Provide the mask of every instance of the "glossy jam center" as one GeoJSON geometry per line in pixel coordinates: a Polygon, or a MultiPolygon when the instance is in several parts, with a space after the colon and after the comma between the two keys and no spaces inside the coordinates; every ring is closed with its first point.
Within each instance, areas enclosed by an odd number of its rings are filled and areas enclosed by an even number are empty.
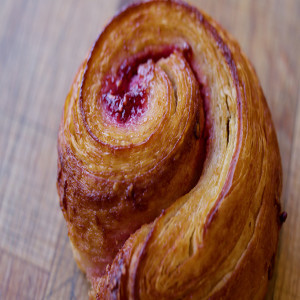
{"type": "Polygon", "coordinates": [[[163,46],[158,49],[148,49],[125,60],[121,65],[115,75],[109,74],[104,77],[102,84],[100,103],[104,108],[109,117],[120,124],[134,123],[147,111],[150,83],[154,76],[155,62],[162,58],[166,58],[177,49],[185,53],[186,49],[180,49],[175,46],[163,46]]]}
{"type": "Polygon", "coordinates": [[[152,60],[149,60],[148,62],[139,66],[138,69],[137,74],[130,78],[130,76],[123,78],[118,78],[116,83],[112,77],[107,78],[106,84],[109,92],[102,94],[102,100],[107,111],[110,117],[114,119],[120,123],[133,122],[143,115],[147,108],[147,103],[149,84],[153,77],[154,69],[154,64],[152,60]]]}

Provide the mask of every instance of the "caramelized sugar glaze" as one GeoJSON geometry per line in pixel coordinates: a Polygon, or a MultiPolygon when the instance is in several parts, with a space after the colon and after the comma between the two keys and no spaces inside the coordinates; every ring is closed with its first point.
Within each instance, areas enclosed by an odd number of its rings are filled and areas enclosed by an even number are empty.
{"type": "Polygon", "coordinates": [[[57,184],[61,207],[66,220],[75,259],[92,283],[91,298],[109,299],[261,299],[265,295],[275,256],[280,225],[281,163],[276,136],[269,111],[255,72],[236,42],[214,21],[202,12],[182,2],[160,0],[136,4],[119,13],[101,33],[77,74],[66,101],[58,138],[58,179],[57,184]]]}

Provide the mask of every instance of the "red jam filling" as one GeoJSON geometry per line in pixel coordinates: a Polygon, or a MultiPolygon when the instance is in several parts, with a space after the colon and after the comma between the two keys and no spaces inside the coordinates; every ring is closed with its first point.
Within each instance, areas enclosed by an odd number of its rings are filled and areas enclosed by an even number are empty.
{"type": "Polygon", "coordinates": [[[189,56],[189,47],[182,49],[175,46],[162,46],[157,49],[148,49],[124,60],[115,75],[109,74],[104,77],[102,84],[100,103],[104,106],[109,116],[120,124],[131,123],[135,123],[144,113],[147,109],[148,102],[149,86],[154,74],[154,63],[160,59],[165,58],[172,54],[176,50],[181,51],[185,56],[189,56]]]}
{"type": "Polygon", "coordinates": [[[106,81],[106,86],[109,91],[102,94],[102,100],[107,111],[110,116],[120,123],[132,122],[143,115],[146,110],[147,106],[148,87],[150,82],[153,77],[154,68],[153,61],[149,60],[146,64],[141,64],[138,68],[137,74],[133,76],[122,76],[122,79],[118,78],[108,77],[106,81]]]}

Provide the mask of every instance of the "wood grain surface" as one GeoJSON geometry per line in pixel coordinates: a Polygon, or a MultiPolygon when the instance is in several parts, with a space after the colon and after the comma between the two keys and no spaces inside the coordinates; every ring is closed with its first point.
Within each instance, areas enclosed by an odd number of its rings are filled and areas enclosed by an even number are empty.
{"type": "MultiPolygon", "coordinates": [[[[120,0],[0,0],[0,299],[87,299],[88,284],[73,260],[65,223],[59,208],[56,186],[56,138],[64,101],[76,71],[85,55],[103,27],[121,6],[129,2],[120,0]]],[[[282,229],[277,261],[268,295],[268,299],[300,299],[300,107],[300,22],[300,0],[199,0],[189,1],[205,10],[212,16],[239,41],[243,50],[250,58],[256,69],[272,113],[279,140],[284,174],[282,206],[288,213],[288,218],[282,229]]]]}

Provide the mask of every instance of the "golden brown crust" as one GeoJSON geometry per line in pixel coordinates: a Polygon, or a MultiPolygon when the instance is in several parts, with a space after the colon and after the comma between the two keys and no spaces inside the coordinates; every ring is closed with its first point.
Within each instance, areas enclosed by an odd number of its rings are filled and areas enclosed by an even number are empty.
{"type": "Polygon", "coordinates": [[[281,163],[276,136],[269,111],[254,69],[237,44],[216,22],[202,12],[181,2],[159,0],[133,5],[116,16],[100,35],[86,60],[80,68],[67,98],[58,139],[58,190],[62,209],[67,222],[75,259],[94,286],[92,297],[105,299],[263,299],[275,256],[280,225],[281,163]]]}

